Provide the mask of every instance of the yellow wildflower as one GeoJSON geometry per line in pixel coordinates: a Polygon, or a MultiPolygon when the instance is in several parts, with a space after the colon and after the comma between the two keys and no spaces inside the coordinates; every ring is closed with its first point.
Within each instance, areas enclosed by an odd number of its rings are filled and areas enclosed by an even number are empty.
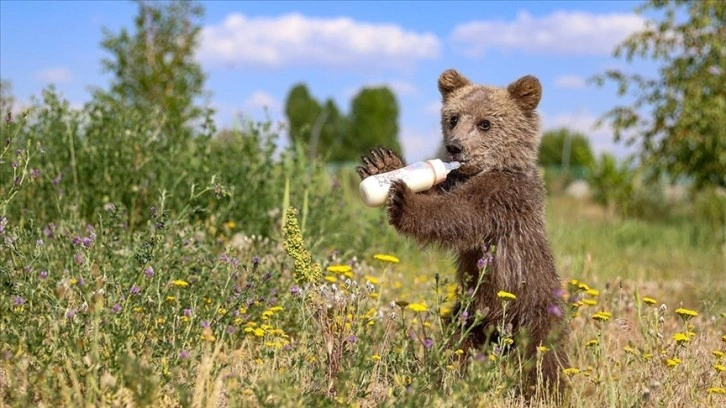
{"type": "Polygon", "coordinates": [[[281,306],[272,306],[274,307],[270,307],[268,310],[272,312],[277,312],[282,311],[285,309],[281,306]]]}
{"type": "Polygon", "coordinates": [[[379,361],[381,360],[381,356],[377,354],[375,354],[370,357],[370,359],[373,361],[379,361]]]}
{"type": "Polygon", "coordinates": [[[579,283],[577,286],[577,288],[586,292],[590,290],[590,288],[587,284],[583,283],[579,283]]]}
{"type": "Polygon", "coordinates": [[[139,313],[143,312],[143,308],[141,306],[137,306],[133,308],[133,311],[137,313],[139,313]]]}
{"type": "Polygon", "coordinates": [[[398,258],[392,255],[384,254],[376,254],[372,256],[375,259],[383,262],[394,263],[399,263],[400,261],[398,258]]]}
{"type": "Polygon", "coordinates": [[[722,372],[726,371],[726,366],[725,366],[721,364],[714,364],[713,367],[716,371],[721,372],[722,372]]]}
{"type": "Polygon", "coordinates": [[[707,393],[710,394],[726,394],[726,389],[725,389],[721,387],[711,387],[707,389],[707,393]]]}
{"type": "Polygon", "coordinates": [[[681,344],[687,342],[689,342],[690,338],[689,337],[686,333],[679,333],[681,332],[674,334],[673,339],[676,343],[681,344]]]}
{"type": "Polygon", "coordinates": [[[457,349],[455,352],[455,354],[460,355],[461,355],[465,352],[461,349],[457,349]]]}
{"type": "Polygon", "coordinates": [[[230,229],[230,230],[235,228],[236,227],[236,223],[233,221],[231,220],[225,223],[225,225],[226,227],[230,229]]]}
{"type": "Polygon", "coordinates": [[[380,282],[381,281],[377,278],[369,275],[365,275],[364,278],[366,280],[372,284],[379,284],[380,282]]]}
{"type": "Polygon", "coordinates": [[[598,304],[597,300],[593,299],[583,299],[581,302],[583,305],[594,306],[598,304]]]}
{"type": "Polygon", "coordinates": [[[629,346],[625,346],[624,349],[624,351],[628,354],[637,355],[639,351],[629,346]]]}
{"type": "Polygon", "coordinates": [[[666,362],[667,367],[674,367],[680,364],[681,362],[682,361],[678,358],[673,358],[671,359],[667,359],[666,362]]]}
{"type": "Polygon", "coordinates": [[[507,300],[512,300],[516,299],[516,295],[515,295],[512,293],[504,291],[499,291],[497,294],[497,295],[500,299],[507,300]]]}
{"type": "Polygon", "coordinates": [[[681,317],[686,320],[691,319],[689,318],[694,317],[699,316],[697,312],[693,310],[683,308],[679,308],[675,310],[676,315],[677,314],[681,317]]]}
{"type": "Polygon", "coordinates": [[[440,315],[441,317],[445,317],[451,315],[452,311],[452,307],[442,306],[440,308],[440,315]]]}
{"type": "Polygon", "coordinates": [[[644,353],[642,356],[643,360],[647,361],[648,360],[649,360],[654,356],[650,353],[644,353]]]}
{"type": "Polygon", "coordinates": [[[726,343],[726,335],[723,335],[721,338],[722,341],[726,343]]]}
{"type": "Polygon", "coordinates": [[[574,287],[577,288],[580,283],[578,280],[574,279],[573,279],[569,281],[569,284],[574,287]]]}
{"type": "Polygon", "coordinates": [[[586,344],[587,347],[593,347],[598,345],[599,343],[600,342],[596,339],[591,339],[593,340],[589,340],[586,344]]]}
{"type": "Polygon", "coordinates": [[[609,320],[612,316],[612,313],[604,311],[602,311],[595,313],[592,317],[592,319],[599,321],[605,321],[609,320]]]}
{"type": "Polygon", "coordinates": [[[341,265],[332,265],[327,267],[326,270],[329,272],[343,274],[352,270],[351,266],[347,265],[341,265]]]}
{"type": "Polygon", "coordinates": [[[538,346],[537,349],[538,352],[543,353],[544,353],[550,350],[548,347],[544,346],[538,346]]]}
{"type": "Polygon", "coordinates": [[[325,276],[324,279],[325,280],[331,283],[335,283],[339,280],[334,276],[328,275],[330,276],[325,276]]]}
{"type": "Polygon", "coordinates": [[[599,290],[590,288],[591,289],[587,289],[585,293],[588,295],[592,296],[594,297],[599,296],[600,292],[599,290]]]}
{"type": "Polygon", "coordinates": [[[188,287],[189,285],[189,283],[187,281],[178,279],[177,280],[173,280],[172,283],[174,286],[181,287],[188,287]]]}
{"type": "Polygon", "coordinates": [[[653,305],[658,302],[654,298],[648,297],[643,297],[642,300],[645,303],[649,305],[653,305]]]}
{"type": "Polygon", "coordinates": [[[170,303],[175,302],[176,298],[173,296],[166,296],[165,300],[170,303]]]}
{"type": "Polygon", "coordinates": [[[265,331],[261,328],[255,328],[252,332],[256,337],[260,337],[264,336],[265,331]]]}
{"type": "Polygon", "coordinates": [[[719,358],[723,358],[725,354],[721,351],[719,350],[715,350],[712,352],[715,357],[721,359],[719,358]]]}
{"type": "Polygon", "coordinates": [[[412,303],[407,306],[407,308],[415,312],[427,312],[428,308],[425,304],[421,303],[412,303]]]}
{"type": "Polygon", "coordinates": [[[573,368],[571,367],[563,370],[563,372],[565,375],[572,376],[581,372],[581,370],[577,368],[573,368]]]}

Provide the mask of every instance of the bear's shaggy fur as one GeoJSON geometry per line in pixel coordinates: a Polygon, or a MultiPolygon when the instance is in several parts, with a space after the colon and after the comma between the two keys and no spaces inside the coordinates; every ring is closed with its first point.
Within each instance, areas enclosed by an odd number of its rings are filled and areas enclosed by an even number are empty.
{"type": "MultiPolygon", "coordinates": [[[[562,348],[568,333],[563,319],[564,305],[559,293],[561,286],[546,233],[544,215],[544,186],[536,166],[539,143],[540,120],[536,110],[543,93],[539,82],[534,76],[525,76],[504,88],[474,84],[453,69],[441,73],[438,84],[443,101],[441,120],[445,146],[451,160],[461,162],[461,167],[450,174],[445,182],[425,192],[414,193],[400,181],[393,184],[387,205],[389,223],[401,233],[425,244],[436,244],[454,251],[457,255],[457,277],[465,292],[475,286],[480,277],[479,260],[487,257],[487,248],[495,247],[495,255],[472,301],[468,316],[484,315],[484,323],[475,327],[465,342],[467,349],[479,347],[497,335],[494,328],[503,318],[502,300],[496,295],[501,290],[516,294],[516,299],[507,303],[505,319],[515,338],[515,348],[525,359],[525,394],[531,394],[537,385],[538,371],[534,369],[538,345],[550,348],[542,356],[541,377],[549,390],[562,390],[560,375],[568,363],[562,348]]],[[[356,169],[362,178],[403,167],[406,163],[390,149],[378,147],[362,158],[363,164],[356,169]]]]}

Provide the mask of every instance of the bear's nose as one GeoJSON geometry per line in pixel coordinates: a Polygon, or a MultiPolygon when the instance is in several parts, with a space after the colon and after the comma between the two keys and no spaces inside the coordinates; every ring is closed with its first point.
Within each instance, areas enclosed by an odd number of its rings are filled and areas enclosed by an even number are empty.
{"type": "Polygon", "coordinates": [[[462,152],[463,148],[463,147],[459,141],[450,141],[445,146],[448,153],[452,155],[456,155],[462,152]]]}

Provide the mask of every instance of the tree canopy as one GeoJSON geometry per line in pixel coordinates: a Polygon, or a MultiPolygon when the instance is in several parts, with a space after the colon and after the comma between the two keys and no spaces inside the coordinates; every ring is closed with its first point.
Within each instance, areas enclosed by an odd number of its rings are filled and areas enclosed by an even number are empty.
{"type": "Polygon", "coordinates": [[[584,134],[563,128],[556,130],[548,131],[543,134],[540,146],[539,157],[539,164],[545,166],[552,166],[591,167],[594,163],[594,158],[588,138],[584,134]]]}
{"type": "Polygon", "coordinates": [[[123,27],[118,34],[104,28],[104,38],[101,45],[111,56],[102,60],[102,68],[113,75],[110,92],[99,96],[111,96],[141,111],[149,112],[159,116],[171,129],[175,130],[204,115],[204,110],[197,106],[195,99],[203,96],[205,76],[200,65],[195,59],[195,52],[198,45],[201,26],[198,20],[203,16],[203,8],[189,1],[151,2],[138,0],[139,11],[134,21],[134,33],[123,27]]]}
{"type": "Polygon", "coordinates": [[[615,140],[624,139],[628,144],[639,143],[642,163],[655,170],[655,175],[664,174],[674,177],[683,175],[691,177],[697,187],[714,186],[726,187],[726,2],[719,0],[692,1],[674,0],[650,0],[636,10],[640,13],[658,16],[650,19],[644,29],[630,36],[614,50],[614,55],[630,62],[637,58],[654,60],[658,66],[658,77],[648,78],[639,73],[626,73],[615,68],[593,78],[601,86],[608,80],[617,84],[619,96],[630,95],[635,98],[631,104],[614,107],[603,116],[600,122],[609,122],[615,130],[615,140]]]}
{"type": "Polygon", "coordinates": [[[356,161],[367,149],[383,144],[400,152],[401,145],[398,141],[398,106],[394,93],[385,87],[364,88],[353,98],[349,115],[342,114],[332,99],[328,99],[321,105],[310,93],[306,85],[301,83],[292,87],[286,99],[285,110],[289,126],[290,141],[307,143],[311,156],[319,155],[332,162],[356,161]]]}

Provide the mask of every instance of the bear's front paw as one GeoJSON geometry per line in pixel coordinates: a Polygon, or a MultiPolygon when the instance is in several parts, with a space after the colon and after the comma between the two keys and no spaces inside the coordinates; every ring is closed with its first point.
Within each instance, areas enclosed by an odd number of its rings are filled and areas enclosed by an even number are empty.
{"type": "Polygon", "coordinates": [[[393,180],[389,193],[388,210],[387,209],[389,223],[396,228],[400,228],[402,224],[402,219],[407,206],[410,204],[413,194],[412,190],[401,180],[393,180]]]}
{"type": "Polygon", "coordinates": [[[395,170],[405,167],[405,161],[397,154],[390,149],[380,146],[370,151],[368,155],[360,157],[363,165],[355,168],[361,179],[364,179],[370,176],[395,170]]]}

